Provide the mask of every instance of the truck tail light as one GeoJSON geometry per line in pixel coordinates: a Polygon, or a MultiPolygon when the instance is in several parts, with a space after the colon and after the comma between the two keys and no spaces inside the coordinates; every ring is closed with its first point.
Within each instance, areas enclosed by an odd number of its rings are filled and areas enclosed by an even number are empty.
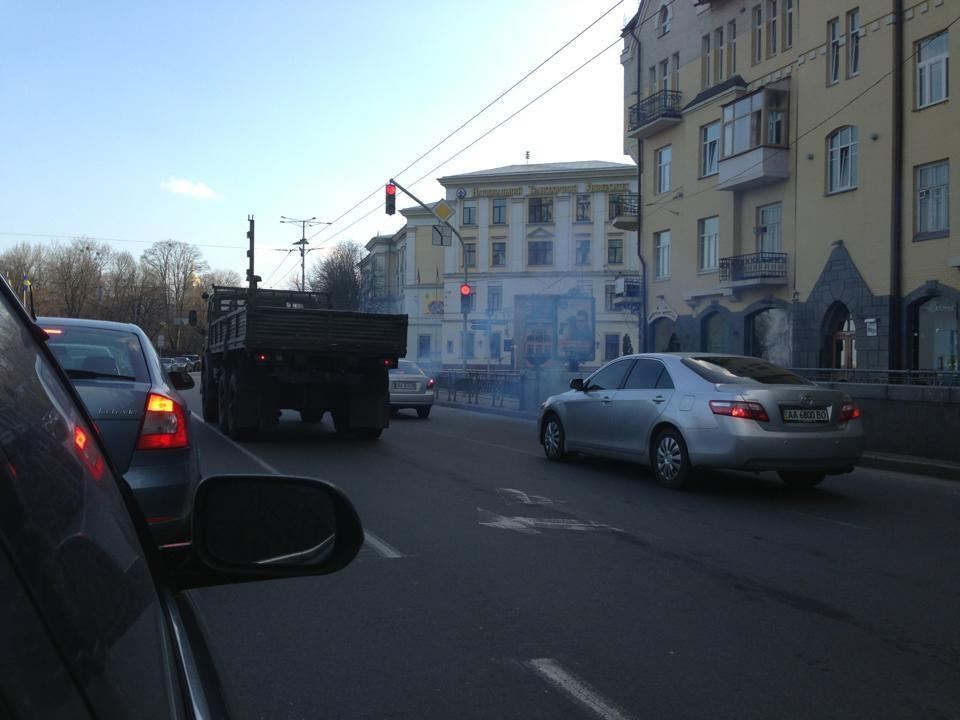
{"type": "Polygon", "coordinates": [[[712,412],[716,415],[724,415],[738,418],[751,419],[762,422],[769,422],[769,417],[764,408],[759,402],[727,401],[714,400],[709,403],[712,412]]]}
{"type": "Polygon", "coordinates": [[[382,367],[389,369],[396,369],[398,366],[398,360],[395,358],[384,358],[382,361],[382,367]]]}
{"type": "Polygon", "coordinates": [[[172,399],[160,394],[151,392],[148,396],[143,423],[136,448],[141,450],[183,448],[189,445],[186,416],[183,407],[172,399]]]}
{"type": "Polygon", "coordinates": [[[435,382],[434,378],[429,378],[427,381],[426,385],[426,389],[433,389],[435,386],[435,382]]]}
{"type": "Polygon", "coordinates": [[[844,402],[841,408],[840,422],[846,422],[852,420],[861,418],[861,411],[857,405],[852,402],[844,402]]]}

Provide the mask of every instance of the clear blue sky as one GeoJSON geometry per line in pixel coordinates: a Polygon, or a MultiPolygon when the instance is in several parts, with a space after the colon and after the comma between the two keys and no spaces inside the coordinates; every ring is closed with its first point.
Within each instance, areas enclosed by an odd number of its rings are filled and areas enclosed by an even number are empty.
{"type": "MultiPolygon", "coordinates": [[[[45,237],[83,235],[139,241],[111,244],[139,255],[147,243],[168,238],[210,245],[243,245],[247,213],[257,215],[258,273],[267,278],[284,256],[266,248],[286,246],[298,237],[295,228],[279,224],[279,215],[333,220],[486,104],[613,5],[616,0],[489,0],[479,3],[220,1],[154,3],[104,0],[93,3],[27,0],[6,3],[0,33],[0,127],[2,135],[0,233],[39,233],[45,237]]],[[[622,77],[617,46],[483,141],[414,187],[425,200],[437,199],[441,190],[434,177],[521,162],[527,149],[535,162],[596,159],[628,162],[622,153],[622,77]]],[[[484,115],[398,179],[412,182],[617,38],[624,22],[636,10],[636,0],[624,1],[600,23],[484,115]]],[[[403,216],[386,217],[381,209],[335,238],[360,240],[399,229],[403,216]]],[[[243,271],[244,251],[204,247],[210,265],[243,271]]],[[[382,192],[315,239],[329,238],[383,200],[382,192]]],[[[25,238],[0,234],[0,250],[25,238]]]]}

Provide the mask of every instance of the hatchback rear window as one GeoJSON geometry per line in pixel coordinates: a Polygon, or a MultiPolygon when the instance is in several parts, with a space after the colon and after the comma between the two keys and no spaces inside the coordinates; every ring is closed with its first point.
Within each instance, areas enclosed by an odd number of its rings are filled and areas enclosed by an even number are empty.
{"type": "Polygon", "coordinates": [[[810,381],[790,371],[758,358],[752,358],[732,356],[698,356],[684,358],[682,363],[712,384],[753,384],[776,385],[812,385],[810,381]]]}
{"type": "Polygon", "coordinates": [[[149,377],[143,352],[139,339],[134,333],[107,329],[70,326],[44,325],[50,336],[48,344],[68,375],[74,378],[81,378],[90,372],[102,377],[116,376],[132,378],[139,382],[149,382],[149,377]]]}

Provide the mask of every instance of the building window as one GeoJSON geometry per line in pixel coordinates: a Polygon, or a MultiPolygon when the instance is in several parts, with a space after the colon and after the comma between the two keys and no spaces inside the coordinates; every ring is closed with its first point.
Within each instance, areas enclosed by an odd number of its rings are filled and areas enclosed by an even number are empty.
{"type": "Polygon", "coordinates": [[[548,266],[553,264],[553,241],[529,241],[528,246],[528,265],[533,266],[548,266]]]}
{"type": "Polygon", "coordinates": [[[607,258],[607,264],[615,265],[623,264],[623,238],[609,238],[607,242],[608,257],[607,258]]]}
{"type": "Polygon", "coordinates": [[[657,83],[657,69],[655,65],[649,68],[648,75],[648,94],[652,95],[658,90],[657,83]]]}
{"type": "Polygon", "coordinates": [[[669,59],[664,59],[660,64],[660,74],[661,90],[665,92],[670,90],[669,83],[670,78],[669,73],[669,59]]]}
{"type": "Polygon", "coordinates": [[[736,73],[736,20],[731,20],[727,26],[727,40],[728,46],[727,53],[727,77],[731,76],[736,73]]]}
{"type": "Polygon", "coordinates": [[[669,230],[666,230],[655,233],[654,238],[655,260],[655,277],[659,279],[670,277],[670,256],[671,234],[669,230]]]}
{"type": "Polygon", "coordinates": [[[475,358],[475,333],[471,332],[467,332],[464,336],[465,344],[465,357],[470,358],[475,358]]]}
{"type": "Polygon", "coordinates": [[[492,205],[492,224],[497,225],[507,224],[506,223],[507,200],[504,198],[494,198],[492,205]]]}
{"type": "Polygon", "coordinates": [[[827,22],[827,48],[828,52],[827,75],[827,84],[830,85],[837,83],[840,78],[840,60],[841,56],[840,33],[839,19],[835,18],[827,22]]]}
{"type": "Polygon", "coordinates": [[[418,358],[424,358],[429,357],[431,345],[431,335],[418,335],[418,358]]]}
{"type": "Polygon", "coordinates": [[[506,241],[496,241],[492,243],[492,260],[491,265],[495,267],[502,267],[506,265],[506,241]]]}
{"type": "Polygon", "coordinates": [[[860,74],[860,13],[859,9],[855,9],[847,13],[847,43],[848,47],[847,58],[847,77],[852,77],[860,74]]]}
{"type": "Polygon", "coordinates": [[[670,30],[670,23],[671,19],[669,7],[665,5],[660,8],[659,15],[659,27],[661,36],[669,32],[670,30]]]}
{"type": "Polygon", "coordinates": [[[947,160],[917,167],[915,172],[917,193],[916,206],[917,218],[916,229],[918,233],[946,233],[949,229],[949,166],[947,160]]]}
{"type": "Polygon", "coordinates": [[[608,333],[604,335],[604,360],[605,362],[613,360],[619,357],[619,335],[614,333],[608,333]]]}
{"type": "Polygon", "coordinates": [[[757,239],[757,249],[759,253],[780,253],[782,248],[781,237],[782,215],[782,203],[770,204],[757,208],[757,225],[756,229],[757,239]]]}
{"type": "Polygon", "coordinates": [[[473,299],[475,295],[475,292],[472,292],[468,295],[460,295],[461,302],[460,303],[460,309],[461,313],[467,313],[472,312],[474,308],[474,304],[473,299]]]}
{"type": "Polygon", "coordinates": [[[947,371],[957,371],[960,367],[960,353],[958,353],[958,317],[960,317],[960,303],[950,302],[944,297],[933,297],[913,309],[914,341],[913,351],[915,369],[947,371]]]}
{"type": "Polygon", "coordinates": [[[701,176],[705,177],[718,173],[720,149],[719,145],[720,141],[720,122],[714,122],[701,128],[701,176]]]}
{"type": "Polygon", "coordinates": [[[778,16],[777,9],[777,0],[767,0],[767,15],[768,19],[767,38],[767,56],[771,57],[777,54],[777,42],[778,38],[777,31],[778,16]]]}
{"type": "Polygon", "coordinates": [[[706,90],[712,83],[712,74],[711,67],[712,63],[711,44],[711,37],[709,33],[701,37],[701,88],[706,90]]]}
{"type": "Polygon", "coordinates": [[[919,42],[917,52],[917,104],[920,108],[940,102],[948,98],[948,64],[949,56],[948,33],[945,31],[919,42]]]}
{"type": "Polygon", "coordinates": [[[672,64],[671,79],[672,88],[675,92],[680,90],[679,83],[679,69],[680,71],[679,53],[673,53],[671,60],[672,64]]]}
{"type": "Polygon", "coordinates": [[[763,60],[762,53],[763,28],[762,11],[762,7],[758,5],[752,9],[752,23],[753,27],[752,34],[752,64],[758,64],[763,60]]]}
{"type": "Polygon", "coordinates": [[[447,344],[447,353],[448,355],[452,355],[454,351],[453,345],[453,341],[448,339],[447,344]]]}
{"type": "Polygon", "coordinates": [[[499,359],[501,356],[501,333],[497,332],[492,332],[489,336],[489,355],[491,359],[499,359]]]}
{"type": "Polygon", "coordinates": [[[591,195],[587,193],[588,194],[578,194],[576,197],[576,221],[581,222],[586,222],[591,220],[591,195]]]}
{"type": "Polygon", "coordinates": [[[487,310],[492,312],[502,310],[502,287],[498,286],[489,286],[488,288],[487,301],[487,310]]]}
{"type": "Polygon", "coordinates": [[[787,142],[787,107],[788,95],[786,91],[774,90],[768,88],[741,98],[723,107],[723,140],[722,157],[729,157],[749,150],[760,145],[784,146],[787,142]]]}
{"type": "Polygon", "coordinates": [[[699,237],[698,246],[698,267],[701,272],[714,271],[718,268],[719,216],[714,216],[698,220],[698,233],[699,237]]]}
{"type": "Polygon", "coordinates": [[[476,243],[467,242],[463,244],[463,251],[464,265],[468,268],[476,268],[476,243]]]}
{"type": "Polygon", "coordinates": [[[793,31],[794,15],[793,10],[794,0],[783,0],[784,6],[783,31],[783,47],[785,50],[791,48],[793,43],[793,31]]]}
{"type": "Polygon", "coordinates": [[[476,205],[472,203],[468,204],[465,203],[462,208],[462,225],[476,225],[476,205]]]}
{"type": "Polygon", "coordinates": [[[591,264],[590,259],[590,255],[591,241],[588,239],[578,239],[576,242],[576,266],[587,266],[591,264]]]}
{"type": "Polygon", "coordinates": [[[554,222],[552,213],[553,207],[553,197],[546,197],[544,198],[529,198],[529,218],[528,222],[545,224],[554,222]]]}
{"type": "Polygon", "coordinates": [[[847,126],[837,130],[828,137],[828,192],[833,193],[857,188],[858,182],[858,136],[857,127],[847,126]]]}
{"type": "Polygon", "coordinates": [[[605,310],[609,312],[617,310],[617,306],[615,305],[616,291],[614,284],[606,284],[604,289],[605,291],[605,310]]]}
{"type": "Polygon", "coordinates": [[[671,173],[672,151],[671,146],[667,146],[656,151],[656,164],[657,168],[656,185],[656,194],[667,192],[671,189],[671,173]]]}
{"type": "Polygon", "coordinates": [[[724,58],[725,51],[724,36],[724,31],[722,27],[714,30],[713,51],[714,55],[713,62],[713,79],[714,83],[720,83],[724,78],[725,69],[724,58]]]}

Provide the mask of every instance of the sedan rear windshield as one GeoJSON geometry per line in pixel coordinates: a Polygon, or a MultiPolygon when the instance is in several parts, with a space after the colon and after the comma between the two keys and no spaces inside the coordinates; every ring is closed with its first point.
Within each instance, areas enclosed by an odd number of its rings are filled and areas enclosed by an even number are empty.
{"type": "Polygon", "coordinates": [[[731,356],[698,356],[684,358],[682,363],[712,384],[812,385],[810,381],[792,372],[761,359],[731,356]]]}
{"type": "Polygon", "coordinates": [[[422,375],[424,374],[421,368],[413,362],[400,360],[396,369],[391,369],[390,373],[396,373],[416,375],[422,375]]]}
{"type": "Polygon", "coordinates": [[[139,382],[149,382],[149,376],[142,348],[138,337],[134,333],[107,329],[52,325],[44,327],[50,331],[49,344],[53,353],[69,376],[76,378],[115,376],[133,378],[139,382]]]}

